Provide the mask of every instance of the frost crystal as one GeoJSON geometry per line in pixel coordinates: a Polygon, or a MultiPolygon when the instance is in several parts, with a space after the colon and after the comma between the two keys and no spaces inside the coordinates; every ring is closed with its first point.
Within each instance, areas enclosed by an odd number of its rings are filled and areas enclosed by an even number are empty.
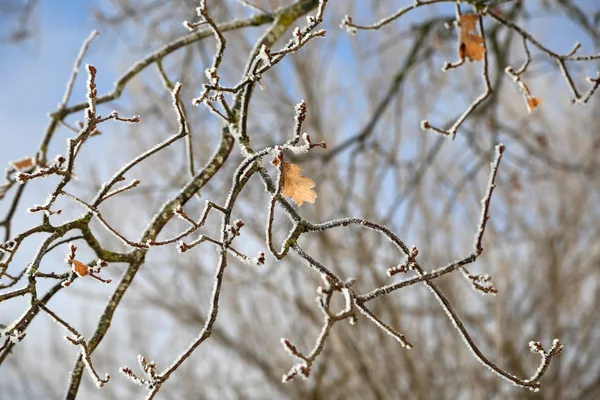
{"type": "Polygon", "coordinates": [[[356,35],[357,29],[350,25],[352,25],[352,19],[349,15],[345,15],[342,20],[340,26],[340,28],[345,29],[347,32],[353,36],[356,35]]]}
{"type": "Polygon", "coordinates": [[[260,49],[260,51],[258,57],[262,60],[265,65],[271,66],[272,64],[270,52],[266,45],[263,44],[260,49]]]}

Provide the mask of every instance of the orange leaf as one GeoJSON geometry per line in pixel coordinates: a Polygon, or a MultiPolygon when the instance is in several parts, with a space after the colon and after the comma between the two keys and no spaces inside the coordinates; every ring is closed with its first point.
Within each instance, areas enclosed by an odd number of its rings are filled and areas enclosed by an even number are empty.
{"type": "Polygon", "coordinates": [[[542,102],[541,98],[529,96],[527,98],[526,96],[527,105],[529,113],[532,113],[542,102]]]}
{"type": "Polygon", "coordinates": [[[27,157],[10,163],[16,170],[21,171],[29,168],[34,166],[35,165],[35,161],[34,157],[27,157]]]}
{"type": "Polygon", "coordinates": [[[459,55],[461,59],[467,58],[471,61],[481,61],[486,50],[484,44],[484,38],[478,33],[477,24],[479,20],[479,16],[475,14],[460,15],[459,25],[460,29],[460,36],[459,55]]]}
{"type": "Polygon", "coordinates": [[[298,166],[288,162],[284,162],[283,169],[283,185],[282,192],[284,196],[291,197],[300,207],[305,201],[313,204],[317,196],[316,192],[311,189],[315,186],[315,182],[311,179],[301,175],[301,168],[298,166]]]}
{"type": "Polygon", "coordinates": [[[72,261],[72,268],[75,273],[80,277],[85,276],[89,274],[89,270],[87,266],[79,261],[74,259],[72,261]]]}
{"type": "Polygon", "coordinates": [[[465,14],[460,16],[460,22],[461,34],[463,31],[466,33],[470,31],[477,31],[477,25],[479,18],[477,14],[465,14]]]}

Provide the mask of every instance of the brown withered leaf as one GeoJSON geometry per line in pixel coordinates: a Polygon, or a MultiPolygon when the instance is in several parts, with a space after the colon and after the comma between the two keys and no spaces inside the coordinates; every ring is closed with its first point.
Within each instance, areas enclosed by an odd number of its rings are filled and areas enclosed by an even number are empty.
{"type": "Polygon", "coordinates": [[[291,197],[300,207],[304,201],[311,203],[314,203],[317,196],[316,192],[311,189],[315,186],[315,182],[311,179],[301,175],[301,168],[298,166],[288,162],[284,162],[283,169],[283,185],[282,192],[284,196],[291,197]]]}
{"type": "Polygon", "coordinates": [[[486,50],[484,44],[484,40],[481,34],[478,33],[477,24],[479,20],[479,16],[475,14],[460,15],[459,25],[460,29],[460,35],[459,56],[461,60],[466,58],[470,61],[481,61],[486,50]]]}
{"type": "Polygon", "coordinates": [[[20,159],[9,163],[13,166],[11,167],[15,168],[18,171],[22,171],[30,168],[34,166],[35,164],[35,158],[33,157],[27,157],[22,159],[20,159]]]}
{"type": "Polygon", "coordinates": [[[89,270],[87,266],[79,261],[74,259],[73,258],[72,264],[72,268],[75,273],[80,277],[85,276],[89,274],[89,270]]]}
{"type": "Polygon", "coordinates": [[[476,14],[465,14],[460,16],[460,24],[461,32],[466,32],[464,33],[473,32],[477,33],[477,26],[479,19],[478,15],[476,14]]]}
{"type": "Polygon", "coordinates": [[[541,105],[542,101],[540,98],[531,96],[528,96],[526,97],[527,105],[529,113],[532,113],[535,109],[541,105]]]}

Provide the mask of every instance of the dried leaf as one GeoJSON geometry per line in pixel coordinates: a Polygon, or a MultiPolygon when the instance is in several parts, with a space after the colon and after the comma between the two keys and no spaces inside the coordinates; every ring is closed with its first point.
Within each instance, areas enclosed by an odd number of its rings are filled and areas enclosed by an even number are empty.
{"type": "Polygon", "coordinates": [[[486,50],[484,44],[484,38],[478,33],[477,24],[480,17],[476,14],[460,15],[459,28],[460,26],[460,34],[459,57],[462,59],[466,58],[470,61],[481,61],[486,50]]]}
{"type": "Polygon", "coordinates": [[[466,33],[472,31],[477,31],[477,25],[479,18],[477,14],[465,14],[460,16],[460,23],[461,33],[464,32],[466,33]]]}
{"type": "Polygon", "coordinates": [[[530,114],[531,113],[540,105],[541,105],[542,101],[540,98],[531,96],[527,96],[526,98],[528,110],[530,114]]]}
{"type": "Polygon", "coordinates": [[[315,182],[311,179],[301,175],[301,168],[298,166],[288,162],[284,162],[283,169],[283,185],[282,192],[284,196],[291,197],[300,207],[305,201],[313,204],[317,196],[316,192],[311,189],[315,186],[315,182]]]}
{"type": "Polygon", "coordinates": [[[84,264],[77,260],[73,259],[72,262],[72,268],[75,273],[80,277],[85,276],[89,274],[89,268],[84,264]]]}
{"type": "Polygon", "coordinates": [[[34,166],[35,164],[35,158],[33,157],[28,157],[9,163],[18,171],[22,171],[26,169],[28,169],[34,166]]]}

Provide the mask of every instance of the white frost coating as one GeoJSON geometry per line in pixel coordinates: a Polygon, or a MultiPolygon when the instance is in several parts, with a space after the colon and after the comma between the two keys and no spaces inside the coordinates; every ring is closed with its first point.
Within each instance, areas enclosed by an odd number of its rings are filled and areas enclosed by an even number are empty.
{"type": "Polygon", "coordinates": [[[505,71],[506,75],[507,73],[515,82],[518,78],[518,75],[515,75],[514,73],[514,69],[510,65],[506,67],[504,71],[505,71]]]}
{"type": "Polygon", "coordinates": [[[110,374],[105,374],[105,381],[102,381],[97,375],[89,361],[89,356],[86,351],[84,347],[85,346],[81,346],[81,350],[82,360],[89,372],[89,374],[94,382],[95,386],[99,389],[103,387],[106,380],[107,382],[110,378],[110,374]]]}
{"type": "Polygon", "coordinates": [[[101,265],[99,262],[99,260],[96,260],[96,261],[92,267],[88,267],[88,272],[91,273],[99,273],[101,269],[101,265]]]}
{"type": "Polygon", "coordinates": [[[263,44],[260,49],[258,56],[262,61],[262,62],[270,67],[271,65],[272,67],[272,62],[270,52],[266,45],[263,44]]]}
{"type": "Polygon", "coordinates": [[[302,32],[300,28],[299,27],[295,27],[293,31],[293,37],[296,45],[300,45],[302,40],[302,32]]]}
{"type": "Polygon", "coordinates": [[[5,330],[0,332],[0,337],[5,336],[9,341],[11,343],[14,345],[18,343],[25,337],[25,333],[21,331],[15,329],[14,331],[10,332],[9,333],[9,328],[5,329],[5,330]]]}
{"type": "Polygon", "coordinates": [[[305,365],[303,369],[300,365],[299,367],[299,374],[303,380],[308,380],[309,376],[308,370],[307,369],[305,365]]]}
{"type": "MultiPolygon", "coordinates": [[[[133,159],[123,167],[114,173],[110,180],[111,183],[117,181],[119,176],[125,175],[125,173],[135,165],[148,156],[157,152],[162,148],[166,147],[184,135],[176,134],[169,138],[164,141],[157,144],[145,152],[138,156],[133,159]]],[[[96,196],[95,201],[97,201],[106,189],[107,185],[103,185],[99,191],[96,196]]]]}
{"type": "Polygon", "coordinates": [[[478,251],[478,244],[480,241],[488,218],[489,208],[489,203],[491,200],[492,193],[495,186],[495,180],[500,162],[504,149],[504,144],[501,143],[495,146],[496,155],[494,160],[490,164],[491,171],[490,172],[485,196],[481,199],[481,212],[476,234],[475,237],[473,246],[476,252],[478,251]]]}
{"type": "Polygon", "coordinates": [[[296,353],[295,353],[290,341],[287,339],[282,337],[281,339],[280,337],[280,342],[287,353],[292,356],[296,357],[296,353]]]}
{"type": "Polygon", "coordinates": [[[529,344],[530,351],[533,353],[539,353],[541,350],[543,353],[543,349],[540,342],[536,341],[530,341],[529,344]]]}
{"type": "Polygon", "coordinates": [[[310,354],[312,355],[308,358],[312,361],[320,352],[320,349],[323,345],[323,343],[326,338],[327,334],[331,328],[330,322],[330,318],[326,316],[324,319],[324,323],[320,333],[319,334],[318,338],[310,354]]]}
{"type": "Polygon", "coordinates": [[[277,158],[283,150],[283,147],[278,145],[272,148],[269,153],[272,157],[277,158]]]}
{"type": "MultiPolygon", "coordinates": [[[[231,254],[237,259],[245,264],[253,266],[259,266],[263,264],[259,261],[260,259],[260,253],[257,257],[251,258],[236,251],[234,251],[229,248],[229,254],[231,254]]],[[[217,252],[219,253],[221,249],[217,247],[217,252]]]]}
{"type": "MultiPolygon", "coordinates": [[[[74,344],[72,343],[82,339],[79,337],[77,337],[74,339],[67,335],[66,335],[62,337],[64,338],[63,339],[68,342],[72,344],[74,344]]],[[[53,322],[58,325],[63,326],[54,318],[52,318],[53,322]]]]}
{"type": "Polygon", "coordinates": [[[304,144],[300,145],[292,146],[285,146],[286,149],[288,149],[294,153],[294,154],[299,155],[307,153],[310,150],[311,146],[308,133],[304,132],[302,135],[302,139],[304,140],[304,144]]]}
{"type": "Polygon", "coordinates": [[[194,348],[210,335],[211,330],[209,330],[211,322],[214,322],[213,318],[216,318],[216,312],[218,309],[218,293],[223,279],[218,277],[223,273],[226,264],[220,263],[215,274],[215,278],[213,280],[213,284],[210,301],[208,316],[209,316],[200,332],[189,346],[171,363],[168,368],[159,375],[162,376],[173,368],[194,348]]]}
{"type": "Polygon", "coordinates": [[[361,313],[367,317],[370,320],[378,327],[387,334],[395,339],[400,343],[402,347],[410,349],[414,346],[407,342],[403,335],[399,333],[389,329],[389,327],[383,324],[379,320],[375,318],[367,312],[361,307],[357,307],[361,313]]]}
{"type": "MultiPolygon", "coordinates": [[[[98,378],[95,374],[91,373],[89,374],[92,378],[97,389],[99,389],[103,387],[104,386],[104,382],[98,378]]],[[[92,368],[88,361],[84,356],[82,359],[87,368],[90,369],[92,368]]],[[[109,374],[105,374],[105,380],[111,379],[109,374]]]]}
{"type": "Polygon", "coordinates": [[[144,356],[140,354],[138,354],[137,359],[138,363],[142,369],[144,369],[144,365],[146,365],[146,361],[144,356]]]}
{"type": "Polygon", "coordinates": [[[140,379],[131,373],[125,371],[131,371],[130,367],[125,366],[119,369],[122,375],[123,375],[134,383],[140,386],[144,386],[144,382],[140,379]]]}
{"type": "Polygon", "coordinates": [[[356,278],[352,277],[348,277],[344,282],[344,285],[349,288],[349,287],[353,286],[356,282],[356,278]]]}
{"type": "Polygon", "coordinates": [[[472,353],[477,360],[485,367],[502,378],[514,384],[515,383],[503,375],[499,373],[492,368],[480,358],[478,354],[476,353],[467,339],[462,329],[458,325],[454,317],[450,311],[434,289],[427,281],[425,283],[436,299],[440,304],[442,308],[459,334],[461,338],[467,347],[472,353]]]}
{"type": "Polygon", "coordinates": [[[13,345],[18,343],[25,337],[25,333],[16,329],[15,328],[18,323],[22,320],[25,313],[11,325],[0,331],[0,337],[6,337],[13,345]]]}
{"type": "Polygon", "coordinates": [[[353,307],[353,299],[351,295],[351,293],[349,289],[345,287],[341,289],[342,295],[344,296],[345,302],[345,307],[343,311],[342,310],[342,314],[349,313],[352,311],[353,307]]]}
{"type": "Polygon", "coordinates": [[[27,276],[31,276],[34,268],[35,263],[29,263],[27,266],[25,273],[27,276]]]}
{"type": "Polygon", "coordinates": [[[322,29],[315,31],[312,36],[316,36],[317,38],[321,38],[325,37],[326,33],[326,31],[325,29],[322,29]]]}
{"type": "MultiPolygon", "coordinates": [[[[185,136],[187,132],[184,126],[180,126],[180,131],[166,139],[165,141],[157,144],[150,149],[139,155],[133,159],[116,172],[109,181],[110,185],[102,185],[93,202],[95,205],[104,196],[109,187],[113,185],[127,172],[136,165],[148,157],[159,151],[159,150],[168,146],[172,143],[185,136]]],[[[178,118],[181,117],[181,111],[178,106],[178,94],[181,88],[181,84],[177,82],[173,91],[172,92],[172,98],[174,107],[178,115],[178,118]]]]}
{"type": "Polygon", "coordinates": [[[340,28],[344,29],[350,34],[353,36],[356,35],[357,29],[349,25],[353,24],[352,23],[352,19],[349,15],[345,15],[342,20],[340,24],[340,28]]]}
{"type": "Polygon", "coordinates": [[[205,12],[206,8],[206,0],[201,0],[200,3],[199,7],[196,8],[196,11],[198,16],[202,16],[202,13],[205,12]]]}
{"type": "MultiPolygon", "coordinates": [[[[530,386],[519,383],[522,380],[513,375],[506,372],[504,374],[494,368],[483,359],[481,357],[475,350],[467,338],[464,328],[460,327],[452,314],[433,287],[431,283],[427,281],[423,282],[433,294],[440,304],[442,308],[459,334],[466,346],[471,352],[477,361],[486,368],[499,377],[511,383],[515,386],[526,387],[533,391],[537,392],[539,388],[535,386],[530,386]]],[[[530,382],[532,381],[525,380],[521,382],[530,382]]]]}
{"type": "Polygon", "coordinates": [[[259,266],[263,265],[265,262],[265,256],[264,252],[259,252],[256,257],[252,258],[251,261],[253,265],[259,266]]]}
{"type": "Polygon", "coordinates": [[[205,69],[205,75],[208,79],[210,83],[214,85],[218,84],[218,80],[219,81],[216,68],[212,67],[205,69]]]}

